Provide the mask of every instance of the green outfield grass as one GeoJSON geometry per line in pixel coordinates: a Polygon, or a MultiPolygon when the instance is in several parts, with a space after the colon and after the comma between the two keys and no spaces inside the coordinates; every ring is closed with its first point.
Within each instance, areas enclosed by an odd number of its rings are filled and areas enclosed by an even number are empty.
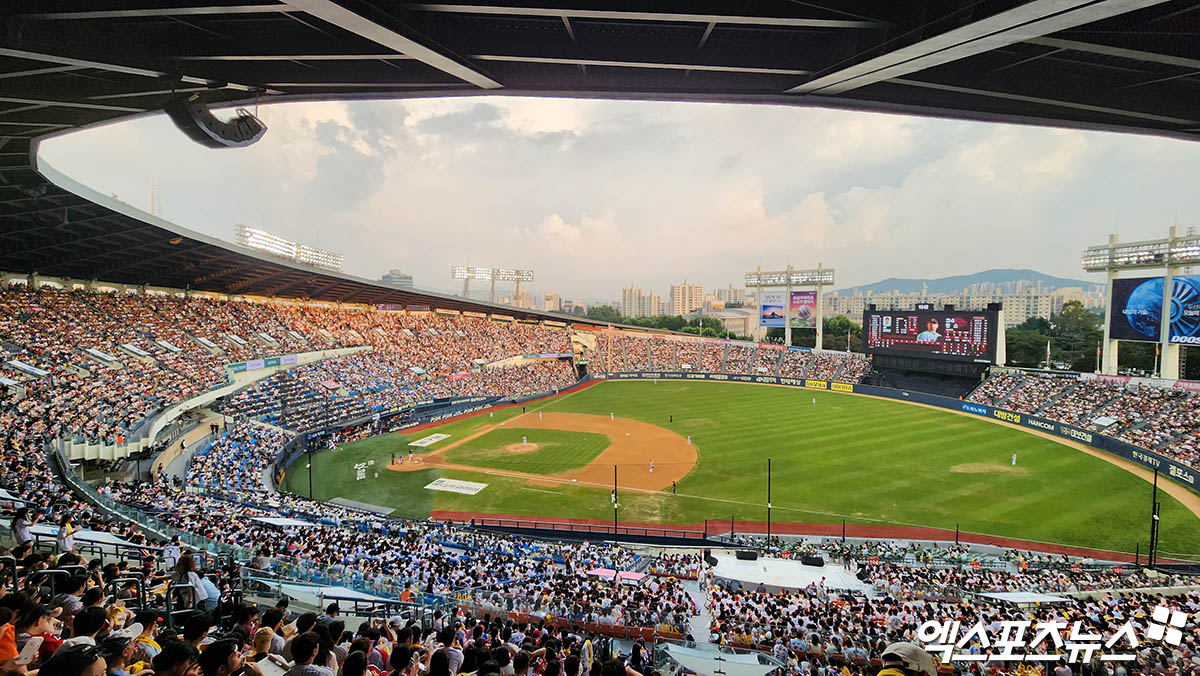
{"type": "MultiPolygon", "coordinates": [[[[713,520],[713,529],[728,529],[730,519],[765,521],[767,458],[772,458],[773,521],[928,526],[1081,546],[1132,551],[1139,542],[1146,546],[1150,484],[1102,460],[1046,438],[969,416],[882,399],[837,393],[729,383],[628,381],[604,383],[569,395],[528,405],[528,411],[609,414],[659,425],[692,437],[699,454],[698,464],[678,485],[678,495],[622,493],[620,520],[673,524],[713,520]],[[1019,455],[1015,471],[1009,464],[1013,452],[1019,455]]],[[[426,516],[431,509],[609,520],[613,516],[608,487],[529,485],[527,481],[478,472],[435,469],[402,473],[383,470],[392,453],[407,455],[408,443],[435,432],[453,435],[434,449],[522,413],[520,406],[457,421],[406,436],[393,433],[314,455],[313,496],[324,499],[343,497],[396,508],[398,515],[426,516]],[[422,489],[439,476],[488,483],[475,497],[422,489]],[[374,458],[381,477],[355,482],[352,464],[374,458]]],[[[579,441],[512,456],[489,455],[488,448],[520,441],[520,430],[508,429],[488,433],[449,453],[455,463],[467,463],[458,453],[482,453],[475,466],[549,474],[582,466],[603,449],[579,441]],[[548,461],[564,469],[545,470],[548,461]]],[[[1161,551],[1200,553],[1200,520],[1162,491],[1161,551]]],[[[284,488],[302,494],[308,493],[308,475],[302,459],[287,474],[284,488]]]]}
{"type": "Polygon", "coordinates": [[[488,468],[526,472],[544,475],[553,475],[583,468],[611,444],[606,435],[578,432],[541,429],[527,429],[515,427],[493,430],[471,440],[445,453],[447,462],[488,468]],[[524,438],[528,438],[530,444],[536,444],[536,450],[525,452],[521,450],[524,438]]]}

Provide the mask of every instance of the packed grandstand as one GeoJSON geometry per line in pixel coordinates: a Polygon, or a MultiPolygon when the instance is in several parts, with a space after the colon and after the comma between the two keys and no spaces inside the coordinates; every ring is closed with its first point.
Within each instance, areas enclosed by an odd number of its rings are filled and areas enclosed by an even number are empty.
{"type": "MultiPolygon", "coordinates": [[[[61,639],[93,635],[90,616],[102,617],[112,654],[165,671],[200,647],[212,651],[209,624],[247,647],[261,645],[283,663],[310,659],[341,673],[356,673],[359,651],[378,672],[407,664],[413,644],[436,645],[453,628],[459,647],[426,651],[430,671],[492,673],[530,660],[541,673],[608,671],[577,663],[584,644],[606,636],[699,641],[765,651],[792,673],[873,673],[890,641],[911,639],[926,619],[949,616],[970,623],[1081,621],[1088,629],[1107,634],[1129,621],[1144,631],[1155,605],[1196,612],[1200,597],[1178,591],[1200,579],[1145,575],[1135,567],[1013,550],[989,551],[938,545],[737,538],[730,545],[754,547],[771,557],[816,556],[854,572],[873,592],[818,585],[768,590],[719,579],[703,556],[592,542],[556,542],[481,531],[468,525],[409,521],[278,492],[271,471],[289,442],[304,433],[455,397],[515,398],[569,388],[580,378],[638,371],[689,371],[859,382],[871,371],[870,361],[858,355],[449,314],[90,291],[13,287],[0,294],[6,392],[0,423],[4,443],[2,485],[19,511],[12,520],[13,592],[0,600],[19,636],[45,636],[37,663],[52,666],[61,639]],[[172,405],[228,384],[235,373],[226,366],[284,354],[319,355],[312,361],[287,365],[223,398],[222,409],[231,421],[190,458],[183,482],[160,472],[154,481],[113,481],[89,493],[66,464],[53,462],[63,437],[116,450],[172,405]],[[400,619],[353,625],[248,608],[235,562],[288,579],[331,585],[414,604],[443,604],[448,613],[431,623],[400,619]],[[1072,595],[1064,606],[1020,607],[978,595],[989,591],[1072,595]],[[114,536],[126,549],[118,562],[76,554],[96,533],[114,536]],[[213,611],[212,619],[180,621],[125,609],[165,602],[170,595],[175,609],[213,611]],[[638,586],[595,576],[596,569],[649,573],[638,586]],[[31,535],[40,520],[60,524],[56,534],[31,535]],[[57,617],[35,602],[39,597],[63,609],[57,617]],[[32,546],[53,539],[58,556],[32,546]],[[140,636],[121,638],[123,625],[140,636]]],[[[997,369],[967,400],[1086,427],[1099,417],[1110,421],[1104,432],[1194,466],[1197,396],[1187,391],[997,369]]],[[[1193,673],[1200,659],[1194,625],[1181,645],[1136,651],[1136,669],[1156,673],[1193,673]]],[[[977,638],[965,649],[989,652],[977,638]]]]}

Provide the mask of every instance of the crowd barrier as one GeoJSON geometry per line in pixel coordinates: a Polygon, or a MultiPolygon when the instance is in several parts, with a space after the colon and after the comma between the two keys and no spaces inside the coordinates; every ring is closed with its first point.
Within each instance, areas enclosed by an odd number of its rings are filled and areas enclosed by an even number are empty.
{"type": "Polygon", "coordinates": [[[1159,473],[1193,491],[1197,491],[1197,470],[1154,452],[1096,432],[1032,415],[937,395],[875,386],[810,379],[754,375],[668,371],[611,372],[605,377],[609,380],[642,379],[687,380],[703,380],[727,382],[742,382],[789,386],[801,388],[861,394],[935,406],[997,420],[1079,442],[1114,455],[1159,473]]]}

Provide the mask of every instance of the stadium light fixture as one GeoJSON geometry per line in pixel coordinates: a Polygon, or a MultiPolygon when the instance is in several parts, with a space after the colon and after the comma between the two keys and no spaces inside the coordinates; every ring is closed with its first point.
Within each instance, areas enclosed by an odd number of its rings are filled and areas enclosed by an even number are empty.
{"type": "Polygon", "coordinates": [[[497,281],[516,283],[516,291],[519,295],[521,282],[534,282],[534,271],[530,270],[510,268],[491,268],[468,266],[451,266],[451,279],[463,280],[464,284],[463,291],[463,297],[469,297],[469,285],[471,280],[491,281],[491,291],[490,298],[491,302],[495,303],[495,285],[497,281]]]}

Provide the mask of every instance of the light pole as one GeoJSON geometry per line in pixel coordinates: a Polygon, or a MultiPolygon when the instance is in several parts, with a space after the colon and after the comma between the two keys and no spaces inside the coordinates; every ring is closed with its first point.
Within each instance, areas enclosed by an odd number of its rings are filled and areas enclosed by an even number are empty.
{"type": "Polygon", "coordinates": [[[771,458],[768,458],[767,481],[767,533],[768,547],[771,536],[771,511],[772,507],[771,500],[771,458]]]}
{"type": "Polygon", "coordinates": [[[614,475],[614,480],[612,494],[612,501],[614,513],[613,526],[613,534],[615,540],[618,530],[618,513],[617,490],[617,465],[613,464],[614,475]]]}
{"type": "Polygon", "coordinates": [[[1150,527],[1150,541],[1148,550],[1147,567],[1152,568],[1156,565],[1157,557],[1158,538],[1160,518],[1160,504],[1157,497],[1158,472],[1156,468],[1154,475],[1154,479],[1152,493],[1151,518],[1150,527]]]}

